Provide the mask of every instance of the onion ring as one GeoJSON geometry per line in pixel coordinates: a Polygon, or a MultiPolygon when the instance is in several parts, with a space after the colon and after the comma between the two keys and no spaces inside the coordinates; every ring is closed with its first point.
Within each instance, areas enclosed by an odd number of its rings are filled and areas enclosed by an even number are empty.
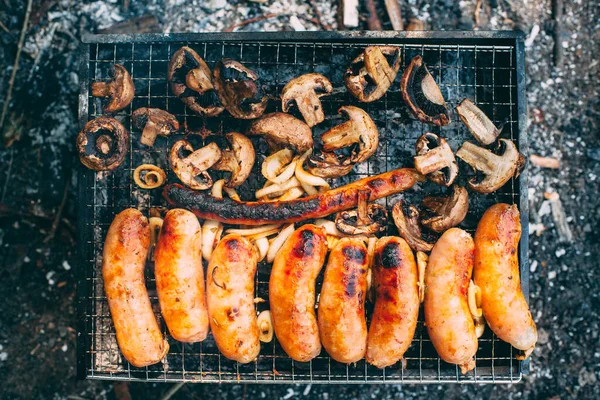
{"type": "Polygon", "coordinates": [[[135,169],[133,176],[134,181],[140,188],[145,189],[153,189],[157,188],[161,186],[165,183],[166,179],[166,173],[159,167],[155,165],[151,164],[142,164],[135,169]],[[140,177],[143,171],[146,171],[144,178],[140,177]],[[154,177],[151,179],[149,178],[154,177]]]}

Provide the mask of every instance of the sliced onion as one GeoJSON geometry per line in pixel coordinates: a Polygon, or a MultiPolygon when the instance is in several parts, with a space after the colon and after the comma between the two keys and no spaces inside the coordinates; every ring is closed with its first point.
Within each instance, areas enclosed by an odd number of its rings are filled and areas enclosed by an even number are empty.
{"type": "Polygon", "coordinates": [[[416,256],[417,260],[418,276],[419,282],[418,280],[418,285],[419,299],[421,303],[424,301],[425,287],[424,281],[426,268],[428,261],[428,256],[425,252],[417,251],[416,256]]]}
{"type": "Polygon", "coordinates": [[[287,239],[291,236],[294,231],[294,224],[287,224],[281,231],[278,236],[273,239],[269,247],[266,259],[267,259],[267,262],[272,263],[279,250],[283,245],[287,239]]]}
{"type": "Polygon", "coordinates": [[[469,284],[468,293],[468,303],[469,309],[474,319],[478,318],[482,316],[482,309],[478,307],[477,300],[477,292],[480,291],[479,287],[475,285],[472,279],[469,284]]]}
{"type": "Polygon", "coordinates": [[[218,199],[222,199],[223,197],[223,189],[225,182],[224,178],[219,180],[213,183],[213,185],[211,189],[211,195],[216,198],[218,199]]]}
{"type": "Polygon", "coordinates": [[[475,325],[475,329],[476,337],[479,338],[482,336],[485,330],[485,326],[486,324],[484,318],[482,316],[474,318],[475,325]]]}
{"type": "Polygon", "coordinates": [[[262,175],[269,181],[276,183],[282,183],[288,180],[293,176],[295,168],[295,163],[293,160],[293,151],[289,149],[282,149],[268,156],[263,162],[261,168],[262,175]]]}
{"type": "Polygon", "coordinates": [[[318,219],[315,221],[315,225],[320,226],[324,228],[327,235],[329,236],[333,236],[339,238],[339,237],[343,237],[347,236],[340,231],[339,231],[334,221],[332,221],[324,219],[318,219]]]}
{"type": "Polygon", "coordinates": [[[277,224],[272,224],[268,225],[264,225],[251,228],[240,228],[242,229],[231,228],[226,230],[226,234],[237,234],[241,236],[247,237],[251,239],[258,239],[264,237],[266,237],[278,232],[281,225],[277,224]]]}
{"type": "Polygon", "coordinates": [[[271,314],[269,310],[265,310],[260,313],[257,318],[257,322],[259,330],[259,340],[266,343],[271,342],[273,338],[273,324],[271,314]]]}
{"type": "Polygon", "coordinates": [[[310,187],[319,187],[322,189],[319,191],[325,191],[330,189],[330,184],[322,178],[315,175],[311,174],[303,169],[303,164],[307,157],[311,156],[312,150],[311,148],[299,158],[296,164],[295,173],[296,178],[300,181],[302,185],[306,192],[310,195],[316,194],[318,192],[313,188],[311,189],[310,187]]]}
{"type": "Polygon", "coordinates": [[[337,237],[331,235],[327,235],[327,237],[328,249],[331,250],[336,246],[340,239],[337,237]]]}
{"type": "Polygon", "coordinates": [[[301,197],[305,192],[301,187],[294,187],[289,189],[283,194],[283,195],[276,199],[279,201],[293,200],[301,197]]]}
{"type": "Polygon", "coordinates": [[[163,219],[158,217],[149,217],[150,235],[151,233],[150,239],[150,243],[149,250],[147,256],[148,260],[154,261],[154,249],[155,249],[159,234],[163,224],[163,219]]]}
{"type": "Polygon", "coordinates": [[[292,177],[287,181],[281,184],[275,184],[264,187],[256,191],[255,195],[257,199],[259,199],[268,196],[278,196],[282,195],[289,189],[293,187],[300,187],[301,185],[296,177],[292,177]]]}
{"type": "Polygon", "coordinates": [[[261,237],[263,238],[256,239],[254,242],[259,254],[259,258],[258,260],[259,262],[263,260],[265,258],[268,251],[269,245],[269,241],[267,237],[261,237]]]}
{"type": "Polygon", "coordinates": [[[202,229],[202,249],[201,249],[203,258],[208,262],[210,259],[213,251],[220,239],[223,231],[223,226],[220,222],[213,220],[205,220],[202,229]]]}
{"type": "Polygon", "coordinates": [[[155,165],[151,164],[142,164],[135,169],[133,175],[134,181],[140,188],[145,189],[153,189],[159,187],[165,183],[167,177],[165,172],[159,167],[155,165]],[[145,170],[146,172],[143,179],[141,175],[145,170]]]}

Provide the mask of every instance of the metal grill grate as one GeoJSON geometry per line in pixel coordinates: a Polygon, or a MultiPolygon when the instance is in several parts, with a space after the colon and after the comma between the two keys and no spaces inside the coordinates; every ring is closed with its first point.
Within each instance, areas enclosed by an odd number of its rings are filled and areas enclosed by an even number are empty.
{"type": "MultiPolygon", "coordinates": [[[[440,360],[428,338],[421,313],[413,343],[405,355],[405,369],[400,364],[381,370],[367,364],[364,360],[352,365],[340,364],[330,359],[325,352],[311,362],[299,363],[288,358],[276,341],[262,345],[259,359],[245,366],[221,357],[211,336],[201,343],[183,344],[170,338],[160,315],[151,262],[146,267],[147,284],[152,304],[172,348],[163,363],[144,368],[133,368],[120,356],[101,278],[102,248],[107,230],[115,214],[128,207],[138,208],[147,214],[149,208],[164,206],[159,190],[142,190],[133,184],[133,169],[143,163],[154,163],[167,171],[170,181],[178,181],[169,169],[166,155],[172,143],[183,135],[158,139],[152,149],[139,144],[140,132],[131,123],[130,113],[139,107],[149,106],[164,109],[192,125],[200,123],[200,118],[187,112],[181,101],[171,94],[166,80],[167,66],[172,54],[183,45],[191,46],[212,66],[224,56],[236,59],[258,72],[265,92],[275,94],[293,77],[313,71],[327,75],[336,90],[334,95],[322,98],[326,121],[314,129],[315,138],[341,120],[336,111],[341,105],[352,104],[364,108],[377,124],[380,134],[379,148],[375,156],[355,168],[351,174],[333,182],[333,186],[343,185],[359,178],[404,166],[411,166],[416,138],[427,131],[441,134],[455,150],[471,136],[454,111],[454,106],[468,96],[498,124],[506,123],[501,136],[515,141],[525,153],[522,43],[516,35],[498,32],[467,36],[463,33],[354,35],[341,33],[300,34],[96,36],[88,37],[82,47],[80,115],[82,124],[102,114],[100,100],[89,96],[89,82],[107,79],[110,66],[119,62],[130,71],[137,90],[132,105],[114,116],[132,132],[129,152],[123,164],[113,173],[96,173],[80,168],[80,230],[82,237],[79,295],[80,309],[78,352],[79,375],[87,378],[162,381],[239,382],[374,382],[407,383],[424,382],[517,382],[528,366],[514,359],[516,352],[511,346],[497,339],[488,328],[479,342],[475,370],[463,376],[457,367],[440,360]],[[452,113],[453,123],[443,128],[422,124],[410,116],[399,91],[399,79],[381,100],[362,105],[346,92],[342,79],[347,64],[371,43],[397,45],[402,48],[402,71],[414,56],[420,54],[439,85],[452,113]]],[[[523,235],[520,252],[523,290],[528,293],[527,231],[526,176],[522,175],[495,194],[481,195],[471,192],[470,211],[462,227],[472,232],[484,210],[494,202],[518,203],[523,217],[523,235]]],[[[267,148],[263,141],[252,139],[259,155],[253,173],[239,191],[243,199],[249,199],[263,183],[259,168],[267,148]]],[[[417,204],[426,194],[443,192],[434,184],[425,184],[418,189],[380,201],[389,208],[400,197],[417,204]]],[[[215,132],[243,131],[247,123],[222,116],[206,121],[207,127],[215,132]]],[[[256,279],[256,296],[268,299],[269,264],[260,263],[256,279]]],[[[464,184],[470,174],[463,164],[459,183],[464,184]]],[[[267,112],[279,111],[281,105],[271,101],[267,112]]],[[[189,138],[196,148],[203,144],[199,136],[189,138]]],[[[269,307],[267,302],[256,305],[259,311],[269,307]]]]}

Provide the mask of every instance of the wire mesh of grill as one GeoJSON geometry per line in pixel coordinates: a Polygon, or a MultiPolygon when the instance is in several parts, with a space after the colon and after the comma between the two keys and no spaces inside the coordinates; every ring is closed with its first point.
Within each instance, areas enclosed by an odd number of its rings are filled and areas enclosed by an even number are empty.
{"type": "MultiPolygon", "coordinates": [[[[368,45],[359,38],[350,43],[325,40],[312,42],[278,41],[198,41],[146,43],[92,43],[84,45],[83,86],[92,81],[108,80],[110,67],[116,63],[124,65],[131,74],[135,85],[135,97],[131,105],[113,116],[131,131],[128,156],[115,172],[82,171],[81,220],[84,258],[80,278],[80,367],[87,378],[158,381],[295,383],[310,382],[350,383],[513,382],[521,380],[522,364],[514,358],[518,351],[495,337],[488,328],[480,339],[475,370],[462,375],[458,367],[440,360],[428,337],[421,309],[415,337],[402,362],[382,370],[369,365],[364,360],[350,365],[341,364],[329,358],[325,351],[311,362],[299,363],[288,358],[275,338],[272,343],[263,343],[257,361],[244,365],[228,360],[220,354],[211,335],[202,343],[186,344],[175,341],[170,337],[160,314],[151,261],[146,266],[146,282],[153,308],[171,348],[162,363],[143,368],[134,368],[120,355],[103,287],[101,272],[103,242],[110,223],[117,213],[128,207],[138,208],[148,216],[149,208],[165,206],[160,190],[142,190],[133,183],[133,169],[144,163],[156,164],[166,170],[170,182],[177,182],[167,160],[168,150],[174,141],[183,137],[182,133],[165,138],[159,136],[153,148],[141,145],[139,140],[141,133],[131,122],[131,112],[140,107],[155,107],[166,110],[191,127],[203,125],[216,134],[245,130],[246,122],[233,119],[226,113],[206,121],[190,112],[170,91],[167,79],[167,67],[172,54],[183,45],[191,46],[212,68],[216,61],[226,57],[237,60],[259,73],[261,86],[265,93],[278,94],[289,80],[304,73],[317,72],[328,76],[334,87],[334,94],[321,99],[327,120],[313,129],[316,140],[324,130],[343,122],[337,111],[340,106],[349,104],[361,107],[369,113],[379,129],[380,141],[377,153],[367,161],[355,167],[351,174],[333,181],[333,187],[396,168],[411,166],[416,138],[426,132],[434,132],[447,139],[454,150],[471,137],[453,109],[465,97],[470,98],[498,125],[505,124],[501,137],[510,139],[519,145],[519,122],[516,55],[515,45],[496,45],[491,41],[478,45],[436,44],[429,42],[417,44],[393,40],[380,44],[395,45],[401,47],[402,63],[400,75],[413,57],[420,54],[438,84],[452,112],[453,124],[439,128],[416,121],[408,112],[399,90],[399,77],[384,97],[373,103],[361,104],[344,90],[343,75],[348,64],[368,45]]],[[[512,180],[496,193],[484,196],[470,191],[470,210],[461,227],[472,233],[485,209],[496,202],[519,204],[521,199],[519,179],[512,180]]],[[[264,182],[259,167],[268,148],[262,140],[253,138],[258,158],[251,175],[239,191],[242,198],[249,201],[264,182]]],[[[426,182],[417,189],[378,201],[389,209],[400,197],[415,205],[427,195],[444,193],[444,188],[426,182]]],[[[255,281],[255,295],[267,301],[256,305],[257,312],[268,308],[268,287],[270,265],[263,261],[259,266],[255,281]]],[[[83,92],[83,122],[103,115],[101,100],[83,92]]],[[[472,172],[462,163],[459,183],[464,185],[472,172]]],[[[204,144],[200,136],[188,135],[195,148],[204,144]]],[[[271,100],[267,112],[280,111],[280,103],[271,100]]],[[[388,234],[396,234],[395,227],[390,223],[388,234]]],[[[317,294],[321,286],[322,273],[317,285],[317,294]]]]}

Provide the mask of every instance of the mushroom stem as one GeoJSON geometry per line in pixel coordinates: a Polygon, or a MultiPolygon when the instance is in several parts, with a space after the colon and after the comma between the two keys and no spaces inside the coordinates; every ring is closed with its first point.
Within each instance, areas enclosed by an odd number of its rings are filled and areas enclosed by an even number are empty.
{"type": "Polygon", "coordinates": [[[93,82],[91,86],[91,90],[93,98],[94,97],[108,97],[110,94],[110,85],[106,82],[93,82]]]}
{"type": "Polygon", "coordinates": [[[156,133],[159,129],[155,123],[149,119],[148,120],[142,132],[142,135],[140,141],[143,144],[149,146],[153,146],[155,142],[157,134],[156,133]]]}
{"type": "Polygon", "coordinates": [[[357,220],[357,225],[366,225],[370,223],[370,219],[368,215],[368,200],[371,192],[367,189],[360,189],[358,192],[357,220]]]}
{"type": "Polygon", "coordinates": [[[353,121],[350,120],[334,127],[322,135],[323,151],[329,152],[343,148],[358,142],[360,138],[360,133],[355,130],[353,121]]]}
{"type": "Polygon", "coordinates": [[[185,158],[186,163],[193,165],[194,169],[201,171],[205,171],[212,166],[222,157],[222,153],[217,144],[215,143],[209,143],[209,144],[200,149],[195,151],[185,158]]]}
{"type": "Polygon", "coordinates": [[[457,156],[477,170],[482,172],[487,175],[492,174],[498,165],[502,163],[502,157],[497,155],[486,149],[478,146],[470,142],[465,142],[456,154],[457,156]]]}
{"type": "Polygon", "coordinates": [[[96,147],[99,152],[105,155],[109,154],[112,144],[113,141],[111,137],[107,135],[103,134],[96,139],[96,147]]]}
{"type": "Polygon", "coordinates": [[[445,148],[440,146],[428,151],[425,155],[417,156],[414,159],[414,164],[416,169],[421,173],[425,175],[435,172],[443,168],[447,167],[448,162],[445,156],[447,152],[445,148]]]}

